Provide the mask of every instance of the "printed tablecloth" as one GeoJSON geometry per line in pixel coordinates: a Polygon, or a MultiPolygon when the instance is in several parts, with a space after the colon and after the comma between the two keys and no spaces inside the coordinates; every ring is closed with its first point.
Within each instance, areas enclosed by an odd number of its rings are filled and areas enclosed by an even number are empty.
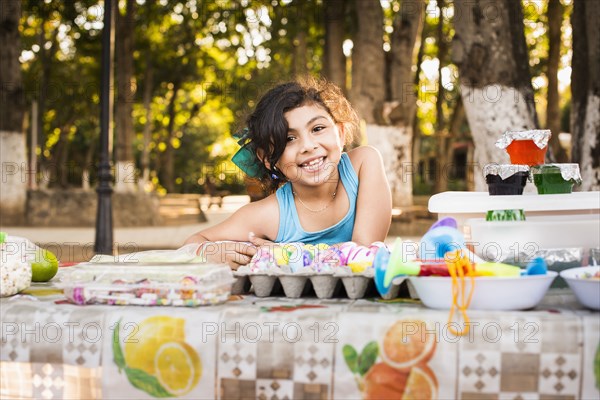
{"type": "Polygon", "coordinates": [[[470,311],[471,329],[467,336],[458,337],[451,334],[447,311],[426,309],[417,301],[408,299],[378,300],[257,298],[253,296],[234,296],[224,305],[196,308],[113,306],[77,306],[65,303],[58,290],[38,284],[22,295],[0,300],[2,331],[0,347],[0,397],[45,399],[136,398],[171,397],[205,399],[329,399],[391,398],[490,399],[596,399],[600,397],[600,314],[580,307],[568,290],[552,290],[535,310],[519,312],[492,312],[470,311]]]}

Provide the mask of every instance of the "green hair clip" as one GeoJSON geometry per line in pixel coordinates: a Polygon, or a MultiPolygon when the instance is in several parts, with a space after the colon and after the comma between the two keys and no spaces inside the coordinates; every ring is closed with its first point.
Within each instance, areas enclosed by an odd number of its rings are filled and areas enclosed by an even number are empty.
{"type": "Polygon", "coordinates": [[[231,161],[250,177],[255,178],[261,178],[269,174],[262,162],[260,161],[255,152],[250,145],[249,130],[247,127],[231,136],[239,140],[237,142],[241,147],[234,155],[231,161]]]}

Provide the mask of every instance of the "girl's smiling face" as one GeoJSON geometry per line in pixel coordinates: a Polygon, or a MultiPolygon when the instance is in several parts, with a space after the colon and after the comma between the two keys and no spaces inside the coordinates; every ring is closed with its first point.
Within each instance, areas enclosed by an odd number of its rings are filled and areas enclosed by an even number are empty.
{"type": "Polygon", "coordinates": [[[343,125],[336,123],[328,112],[320,106],[315,104],[309,104],[292,109],[284,114],[288,127],[286,148],[275,166],[286,176],[288,180],[296,184],[303,184],[309,186],[317,186],[329,180],[337,180],[337,167],[340,160],[344,141],[343,125]]]}

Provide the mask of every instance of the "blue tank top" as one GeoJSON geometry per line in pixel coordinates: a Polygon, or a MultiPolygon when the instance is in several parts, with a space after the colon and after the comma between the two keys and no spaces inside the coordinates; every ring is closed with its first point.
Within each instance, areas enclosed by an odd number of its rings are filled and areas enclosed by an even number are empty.
{"type": "Polygon", "coordinates": [[[338,222],[332,226],[322,230],[313,232],[308,232],[303,229],[300,222],[295,204],[290,181],[276,191],[276,196],[278,201],[280,218],[278,232],[275,242],[280,243],[301,242],[307,244],[312,244],[325,243],[330,245],[351,240],[354,226],[356,211],[356,203],[358,192],[358,177],[347,154],[343,152],[338,167],[338,171],[343,185],[347,193],[349,200],[349,209],[346,215],[338,222]]]}

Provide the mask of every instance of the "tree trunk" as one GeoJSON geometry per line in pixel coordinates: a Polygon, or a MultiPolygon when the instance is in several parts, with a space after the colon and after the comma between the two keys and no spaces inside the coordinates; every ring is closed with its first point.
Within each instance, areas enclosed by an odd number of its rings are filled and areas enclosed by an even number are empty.
{"type": "MultiPolygon", "coordinates": [[[[50,17],[47,13],[46,9],[42,7],[43,12],[40,27],[38,43],[40,48],[39,53],[39,58],[41,66],[41,73],[39,79],[40,81],[38,91],[38,112],[37,116],[38,130],[38,139],[41,150],[40,161],[40,168],[42,171],[42,176],[49,177],[58,166],[51,164],[52,154],[46,156],[46,138],[45,126],[44,122],[45,118],[46,103],[51,85],[53,62],[55,54],[58,48],[58,27],[54,29],[50,32],[51,38],[50,40],[51,46],[46,50],[46,27],[52,26],[46,22],[50,17]]],[[[41,187],[46,187],[53,182],[49,179],[43,179],[41,187]]]]}
{"type": "Polygon", "coordinates": [[[461,127],[464,122],[465,114],[464,107],[461,98],[458,98],[455,106],[453,112],[452,116],[450,120],[449,130],[451,138],[456,138],[460,136],[460,131],[461,127]]]}
{"type": "Polygon", "coordinates": [[[84,164],[83,166],[81,180],[82,178],[82,189],[89,190],[91,186],[91,182],[90,168],[93,168],[93,158],[95,147],[89,142],[85,155],[84,160],[84,164]]]}
{"type": "Polygon", "coordinates": [[[53,187],[61,188],[63,189],[68,187],[69,170],[68,159],[69,140],[68,137],[72,126],[75,121],[75,118],[71,117],[59,129],[59,137],[57,142],[54,146],[50,160],[52,167],[50,170],[50,181],[53,187]]]}
{"type": "Polygon", "coordinates": [[[355,0],[355,9],[357,25],[353,40],[351,80],[351,85],[349,89],[350,99],[359,116],[366,126],[354,140],[350,147],[356,147],[364,142],[365,135],[368,143],[380,150],[390,183],[395,174],[392,165],[396,160],[388,139],[398,137],[394,129],[386,126],[382,114],[383,106],[386,98],[385,61],[385,54],[383,48],[383,10],[378,0],[355,0]]]}
{"type": "Polygon", "coordinates": [[[555,162],[562,163],[568,162],[568,157],[566,152],[560,143],[559,139],[560,127],[560,108],[559,103],[558,80],[557,76],[560,60],[561,34],[561,29],[563,18],[563,7],[560,0],[549,0],[547,13],[548,25],[549,48],[547,74],[548,78],[548,87],[546,117],[546,128],[553,132],[550,141],[550,145],[553,157],[555,162]]]}
{"type": "Polygon", "coordinates": [[[475,191],[486,191],[482,170],[485,164],[492,162],[499,163],[508,161],[507,153],[495,147],[496,140],[505,130],[523,130],[536,128],[538,124],[533,99],[533,91],[529,69],[528,54],[524,36],[522,7],[520,1],[506,0],[455,0],[454,23],[456,33],[453,39],[453,60],[459,69],[461,94],[475,146],[474,163],[468,166],[475,178],[475,191]]]}
{"type": "Polygon", "coordinates": [[[575,0],[573,6],[572,22],[573,34],[572,86],[571,130],[573,147],[572,152],[572,160],[580,165],[583,183],[579,189],[583,191],[600,190],[600,72],[598,67],[600,62],[600,2],[594,1],[575,0]]]}
{"type": "Polygon", "coordinates": [[[27,168],[26,145],[26,138],[23,131],[23,120],[25,111],[24,94],[19,58],[21,50],[21,43],[19,31],[19,23],[21,15],[21,0],[5,0],[0,7],[0,152],[2,183],[2,190],[0,190],[0,225],[7,226],[25,223],[25,211],[27,188],[26,172],[27,168]]]}
{"type": "Polygon", "coordinates": [[[353,49],[352,84],[350,91],[350,98],[359,115],[368,124],[383,123],[381,112],[385,98],[385,83],[384,79],[385,67],[383,44],[383,11],[379,0],[356,0],[355,6],[358,22],[357,32],[353,39],[354,43],[353,49]]]}
{"type": "Polygon", "coordinates": [[[391,74],[391,88],[392,100],[398,102],[390,114],[391,123],[395,125],[412,127],[416,106],[416,95],[412,68],[415,57],[416,43],[422,28],[423,13],[425,4],[422,0],[404,0],[400,11],[394,16],[393,31],[391,39],[391,51],[392,57],[391,74]]]}
{"type": "Polygon", "coordinates": [[[297,33],[293,43],[294,45],[294,76],[300,77],[306,74],[308,70],[307,63],[307,34],[301,26],[300,31],[297,33]]]}
{"type": "Polygon", "coordinates": [[[447,190],[448,186],[449,172],[448,174],[450,150],[452,138],[448,132],[445,125],[445,119],[443,111],[443,105],[445,97],[444,88],[442,84],[442,71],[448,52],[448,46],[446,42],[443,28],[445,20],[444,16],[445,0],[437,0],[437,4],[440,14],[436,28],[436,41],[438,49],[438,84],[437,82],[438,91],[436,101],[436,137],[437,135],[435,180],[434,191],[437,193],[443,192],[447,190]]]}
{"type": "Polygon", "coordinates": [[[416,106],[416,95],[412,67],[416,56],[415,51],[421,47],[417,45],[417,39],[421,33],[423,21],[424,2],[420,0],[405,0],[399,12],[394,16],[393,29],[391,40],[391,64],[390,77],[392,108],[388,116],[389,122],[396,128],[396,133],[390,133],[386,138],[386,146],[393,150],[391,156],[384,159],[392,194],[393,204],[397,206],[407,206],[412,205],[413,177],[417,170],[412,161],[412,142],[414,133],[413,129],[416,106]]]}
{"type": "Polygon", "coordinates": [[[57,183],[60,188],[67,188],[69,184],[68,179],[69,179],[70,169],[68,162],[69,158],[68,156],[69,150],[69,146],[70,142],[68,138],[69,132],[72,125],[72,121],[61,127],[60,134],[59,143],[56,145],[60,145],[60,150],[55,158],[57,161],[57,170],[58,174],[57,179],[57,183]]]}
{"type": "Polygon", "coordinates": [[[131,192],[136,190],[135,173],[135,163],[133,153],[133,141],[134,133],[132,111],[135,93],[133,49],[134,29],[135,0],[127,0],[124,16],[117,7],[116,14],[116,55],[117,89],[115,124],[116,138],[115,192],[131,192]]]}
{"type": "Polygon", "coordinates": [[[150,152],[149,147],[151,139],[151,131],[153,123],[152,119],[153,119],[151,107],[152,94],[153,90],[153,79],[154,71],[149,50],[146,57],[147,60],[145,73],[144,84],[143,102],[145,111],[146,121],[143,130],[143,147],[141,157],[141,165],[142,174],[139,183],[140,188],[143,189],[149,181],[150,171],[149,160],[150,152]]]}
{"type": "Polygon", "coordinates": [[[293,2],[289,5],[293,8],[295,15],[302,17],[295,21],[293,26],[295,27],[293,42],[292,67],[292,75],[295,77],[301,77],[307,74],[308,70],[308,62],[307,57],[308,49],[307,45],[308,27],[308,23],[307,19],[309,15],[310,11],[306,1],[293,2]]]}
{"type": "Polygon", "coordinates": [[[346,87],[346,59],[343,52],[345,0],[324,0],[325,16],[325,34],[324,67],[324,74],[326,78],[337,85],[345,91],[346,87]]]}
{"type": "Polygon", "coordinates": [[[161,183],[169,193],[173,193],[175,191],[174,178],[174,150],[172,143],[175,132],[175,106],[180,83],[176,81],[173,84],[172,95],[168,107],[168,112],[169,120],[167,129],[168,133],[167,144],[164,156],[164,174],[161,183]]]}
{"type": "MultiPolygon", "coordinates": [[[[416,107],[413,117],[413,138],[411,151],[414,168],[419,174],[418,166],[421,161],[421,151],[420,153],[422,138],[422,134],[420,130],[417,109],[416,107]]],[[[421,67],[424,55],[425,41],[427,34],[422,28],[420,38],[420,43],[418,46],[417,56],[415,61],[416,69],[413,82],[415,88],[419,86],[420,82],[420,73],[422,69],[421,67]]]]}
{"type": "Polygon", "coordinates": [[[383,10],[378,0],[357,0],[355,4],[358,23],[358,28],[354,39],[351,99],[359,114],[366,123],[366,133],[369,144],[375,147],[381,152],[392,195],[393,206],[403,206],[412,205],[412,176],[415,172],[412,163],[412,143],[414,112],[416,105],[412,69],[416,38],[419,32],[424,3],[420,0],[405,0],[401,11],[395,16],[391,50],[389,75],[391,102],[386,102],[386,75],[385,55],[383,48],[383,10]]]}
{"type": "MultiPolygon", "coordinates": [[[[41,72],[39,78],[39,86],[37,95],[38,109],[37,119],[38,129],[38,140],[41,151],[40,154],[40,168],[45,169],[47,164],[44,150],[45,148],[46,142],[44,121],[46,97],[48,90],[51,69],[48,61],[47,52],[45,48],[45,35],[44,31],[45,21],[43,16],[38,34],[39,58],[41,66],[41,72]]],[[[48,182],[45,183],[47,186],[48,182]]]]}
{"type": "Polygon", "coordinates": [[[378,149],[382,156],[387,177],[390,186],[392,197],[393,207],[409,206],[413,204],[412,189],[413,176],[417,173],[417,169],[412,162],[412,155],[411,150],[413,131],[411,126],[399,126],[368,124],[366,128],[368,143],[378,149]]]}

